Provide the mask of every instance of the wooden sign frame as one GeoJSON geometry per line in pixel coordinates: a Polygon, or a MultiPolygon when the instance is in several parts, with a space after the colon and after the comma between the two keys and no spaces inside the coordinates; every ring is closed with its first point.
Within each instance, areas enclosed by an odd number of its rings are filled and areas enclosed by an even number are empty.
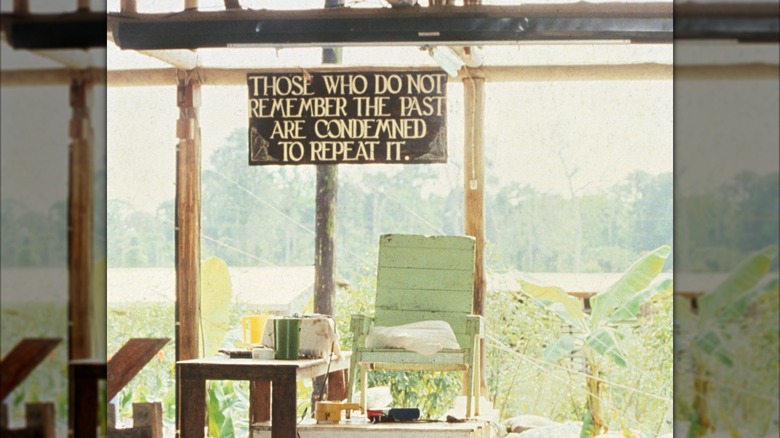
{"type": "Polygon", "coordinates": [[[249,165],[281,165],[367,163],[403,164],[447,162],[447,74],[440,70],[419,71],[321,72],[302,71],[297,73],[247,73],[249,126],[248,139],[249,165]]]}

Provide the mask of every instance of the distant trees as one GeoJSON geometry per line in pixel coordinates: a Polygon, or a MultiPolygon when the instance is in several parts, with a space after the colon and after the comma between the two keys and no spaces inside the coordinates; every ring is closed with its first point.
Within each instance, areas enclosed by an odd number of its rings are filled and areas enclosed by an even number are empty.
{"type": "MultiPolygon", "coordinates": [[[[676,239],[673,243],[673,178],[671,172],[654,175],[639,171],[601,192],[578,191],[576,201],[558,194],[542,193],[518,182],[500,183],[488,173],[486,197],[487,268],[498,271],[513,269],[530,272],[618,272],[632,260],[661,245],[676,243],[681,269],[691,271],[728,270],[749,251],[778,240],[778,174],[759,175],[745,171],[729,183],[691,197],[679,205],[676,239]]],[[[314,261],[314,168],[310,166],[247,166],[246,133],[237,130],[205,164],[202,176],[202,257],[219,256],[231,266],[306,265],[314,261]]],[[[463,231],[463,195],[461,169],[452,165],[341,166],[337,230],[337,266],[344,277],[375,264],[378,235],[385,233],[457,234],[463,231]]],[[[174,266],[174,200],[164,202],[153,212],[143,211],[124,201],[110,199],[106,207],[108,266],[174,266]]],[[[66,262],[67,234],[67,206],[64,201],[53,205],[46,213],[32,211],[13,199],[2,199],[2,266],[63,266],[66,262]]]]}

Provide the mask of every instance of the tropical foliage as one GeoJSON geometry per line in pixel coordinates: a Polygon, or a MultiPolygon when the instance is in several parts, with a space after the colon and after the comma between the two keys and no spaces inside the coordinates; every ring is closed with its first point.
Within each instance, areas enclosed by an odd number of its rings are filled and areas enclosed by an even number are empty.
{"type": "Polygon", "coordinates": [[[580,301],[559,287],[538,285],[521,280],[521,292],[535,302],[543,306],[553,313],[572,329],[570,333],[563,334],[544,350],[544,358],[553,364],[578,352],[585,358],[585,372],[586,406],[581,437],[593,437],[609,429],[601,408],[603,396],[602,389],[610,377],[604,370],[602,359],[606,359],[621,367],[629,366],[629,357],[620,341],[630,333],[629,323],[636,321],[644,304],[659,296],[670,296],[672,292],[672,280],[654,282],[672,251],[669,246],[662,246],[644,256],[632,265],[617,282],[590,298],[591,312],[585,312],[580,301]]]}
{"type": "Polygon", "coordinates": [[[777,348],[778,342],[778,279],[766,276],[777,256],[777,246],[769,246],[748,257],[716,289],[706,292],[698,301],[698,309],[695,313],[687,306],[677,306],[675,311],[678,337],[676,341],[676,358],[680,375],[677,385],[679,402],[676,407],[680,418],[687,419],[687,437],[700,438],[718,430],[726,430],[733,436],[767,436],[777,432],[778,392],[777,377],[780,372],[777,348]]]}

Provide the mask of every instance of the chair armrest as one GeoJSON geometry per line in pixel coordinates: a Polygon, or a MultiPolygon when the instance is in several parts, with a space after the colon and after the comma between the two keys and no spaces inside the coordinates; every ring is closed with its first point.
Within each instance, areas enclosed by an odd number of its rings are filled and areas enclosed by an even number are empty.
{"type": "Polygon", "coordinates": [[[352,316],[350,328],[353,336],[352,351],[357,351],[365,346],[365,340],[373,324],[374,318],[364,315],[359,315],[353,314],[352,316]]]}
{"type": "Polygon", "coordinates": [[[367,335],[371,328],[373,324],[374,318],[364,315],[352,314],[350,329],[354,335],[367,335]]]}
{"type": "Polygon", "coordinates": [[[467,315],[467,329],[468,333],[472,336],[476,336],[480,338],[484,338],[486,333],[486,320],[483,316],[479,315],[467,315]]]}

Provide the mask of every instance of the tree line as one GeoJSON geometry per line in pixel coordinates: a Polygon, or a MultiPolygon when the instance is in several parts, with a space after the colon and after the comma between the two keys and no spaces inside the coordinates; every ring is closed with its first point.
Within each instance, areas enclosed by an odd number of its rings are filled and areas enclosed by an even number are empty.
{"type": "MultiPolygon", "coordinates": [[[[528,272],[620,272],[644,253],[665,244],[678,244],[679,269],[694,271],[726,270],[761,243],[777,241],[778,175],[742,174],[731,182],[685,201],[685,211],[677,211],[677,227],[674,233],[673,173],[653,175],[638,170],[605,190],[587,194],[572,190],[569,196],[545,193],[518,182],[501,183],[491,175],[488,161],[485,207],[487,267],[493,271],[518,270],[528,272]]],[[[311,166],[251,167],[246,164],[246,133],[237,130],[205,164],[202,173],[202,257],[219,256],[231,266],[312,265],[314,257],[315,169],[311,166]]],[[[374,266],[380,233],[461,234],[464,227],[462,175],[457,165],[430,165],[364,166],[341,171],[337,199],[336,259],[339,272],[347,277],[374,266]]],[[[111,198],[105,207],[108,267],[174,266],[174,199],[161,203],[153,214],[125,202],[111,198]]],[[[63,201],[44,213],[29,211],[21,202],[2,200],[2,266],[62,266],[67,246],[67,208],[63,201]]]]}

